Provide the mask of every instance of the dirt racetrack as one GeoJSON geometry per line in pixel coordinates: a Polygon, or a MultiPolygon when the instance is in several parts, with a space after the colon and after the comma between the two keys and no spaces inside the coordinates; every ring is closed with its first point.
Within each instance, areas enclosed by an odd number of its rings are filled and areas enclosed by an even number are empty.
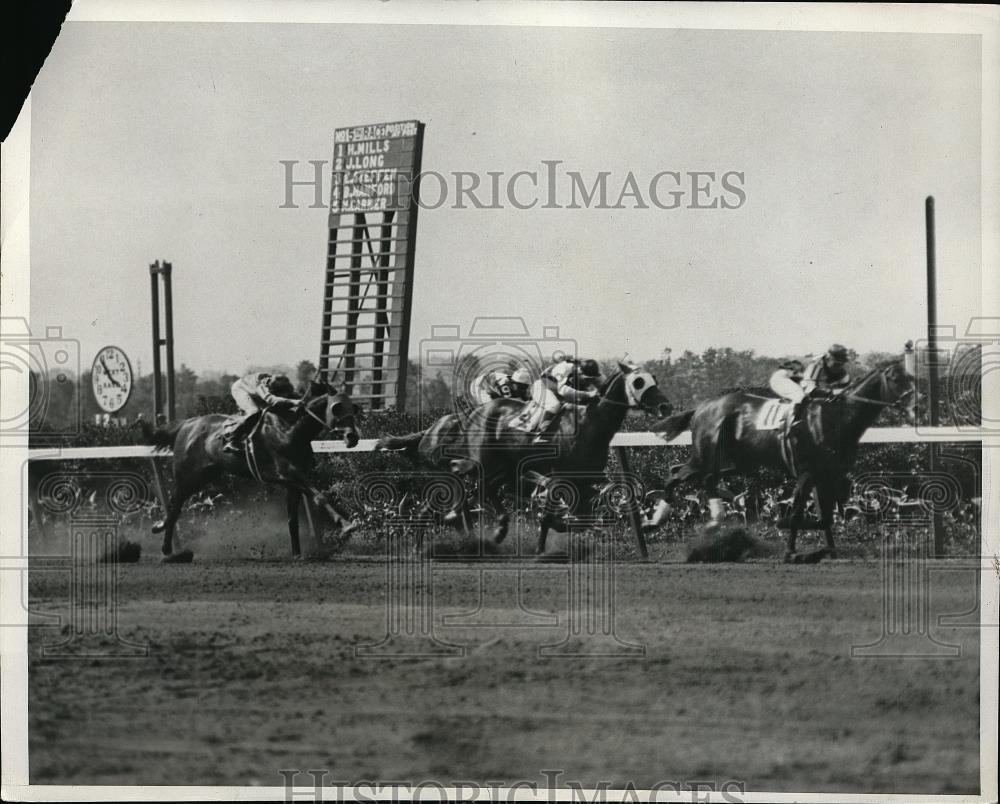
{"type": "MultiPolygon", "coordinates": [[[[387,566],[384,560],[305,562],[217,559],[165,567],[148,557],[118,569],[118,634],[148,647],[148,657],[61,659],[40,657],[39,647],[66,639],[70,626],[30,628],[29,702],[31,782],[46,784],[282,784],[281,769],[328,769],[330,780],[546,782],[541,771],[560,771],[560,783],[650,786],[658,782],[694,780],[743,783],[748,790],[937,793],[979,791],[979,635],[976,629],[931,626],[930,636],[962,647],[958,659],[852,658],[850,646],[876,642],[883,630],[880,563],[836,561],[794,568],[770,561],[738,565],[617,564],[614,600],[575,592],[569,603],[570,565],[434,563],[430,611],[438,641],[453,644],[455,655],[403,655],[435,644],[399,639],[373,651],[382,656],[357,656],[356,648],[380,643],[387,634],[387,566]],[[612,610],[617,641],[603,631],[601,616],[612,610]],[[587,600],[596,601],[597,620],[586,621],[587,600]]],[[[967,611],[975,605],[974,572],[932,573],[932,614],[967,611]]],[[[69,579],[66,572],[31,571],[31,610],[68,619],[69,579]]],[[[115,643],[86,636],[79,645],[107,650],[115,643]]],[[[409,589],[428,602],[426,575],[409,589]]]]}

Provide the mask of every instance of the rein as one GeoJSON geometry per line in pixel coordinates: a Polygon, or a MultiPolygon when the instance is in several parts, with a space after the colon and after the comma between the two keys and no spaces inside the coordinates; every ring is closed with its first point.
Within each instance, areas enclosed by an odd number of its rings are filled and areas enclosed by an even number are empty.
{"type": "Polygon", "coordinates": [[[325,420],[321,418],[310,410],[308,406],[304,406],[303,410],[323,427],[326,428],[326,424],[325,420]]]}
{"type": "Polygon", "coordinates": [[[324,430],[327,429],[333,431],[345,429],[337,426],[342,418],[346,418],[346,416],[338,417],[337,421],[332,425],[328,426],[326,420],[313,412],[308,405],[303,407],[303,411],[316,421],[324,430]]]}
{"type": "MultiPolygon", "coordinates": [[[[859,402],[887,408],[892,408],[903,410],[902,402],[915,392],[912,387],[893,402],[888,402],[881,399],[874,399],[867,397],[858,395],[854,390],[850,390],[838,397],[840,399],[859,402]]],[[[878,372],[880,376],[881,393],[888,393],[886,373],[889,367],[884,369],[873,369],[870,371],[855,384],[855,388],[862,386],[870,376],[878,372]]]]}

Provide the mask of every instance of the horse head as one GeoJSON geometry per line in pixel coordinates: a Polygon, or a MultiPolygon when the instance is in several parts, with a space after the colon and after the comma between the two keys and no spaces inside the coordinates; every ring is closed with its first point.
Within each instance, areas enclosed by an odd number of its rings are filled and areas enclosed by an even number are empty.
{"type": "Polygon", "coordinates": [[[343,439],[348,448],[354,448],[359,440],[355,417],[361,415],[361,408],[351,400],[350,395],[342,390],[338,390],[335,386],[313,381],[309,386],[303,398],[305,412],[318,423],[327,429],[343,434],[343,439]]]}
{"type": "Polygon", "coordinates": [[[626,404],[629,408],[642,409],[661,418],[666,417],[672,411],[672,406],[657,384],[653,375],[643,369],[619,362],[619,370],[610,376],[601,390],[601,397],[618,404],[626,404]]]}
{"type": "Polygon", "coordinates": [[[883,371],[884,380],[889,395],[893,401],[893,406],[903,411],[908,423],[912,425],[916,423],[916,410],[917,398],[915,377],[908,360],[890,363],[883,371]]]}
{"type": "Polygon", "coordinates": [[[903,360],[895,360],[881,365],[873,369],[849,387],[843,395],[846,400],[861,403],[868,403],[901,411],[910,425],[916,422],[916,385],[910,360],[905,356],[903,360]]]}
{"type": "Polygon", "coordinates": [[[326,402],[326,424],[329,429],[342,432],[344,441],[348,448],[356,447],[359,437],[355,421],[355,417],[360,415],[362,411],[361,407],[352,401],[349,394],[343,391],[335,391],[331,389],[326,402]]]}

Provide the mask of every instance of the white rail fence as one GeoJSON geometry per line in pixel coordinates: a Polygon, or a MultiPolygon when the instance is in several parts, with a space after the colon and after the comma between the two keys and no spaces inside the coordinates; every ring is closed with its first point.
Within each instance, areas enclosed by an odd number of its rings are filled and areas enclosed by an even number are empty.
{"type": "MultiPolygon", "coordinates": [[[[944,427],[915,429],[907,427],[871,428],[862,436],[861,443],[933,443],[982,442],[983,436],[981,431],[968,428],[944,427]]],[[[170,457],[170,450],[160,451],[150,445],[127,446],[74,447],[64,448],[35,448],[29,450],[29,460],[54,461],[170,457]]],[[[690,432],[686,431],[670,442],[665,441],[659,434],[648,432],[624,432],[616,434],[611,443],[612,448],[634,448],[691,445],[690,432]]],[[[342,441],[320,440],[311,442],[314,453],[355,453],[375,451],[376,439],[361,439],[354,448],[348,448],[342,441]]]]}

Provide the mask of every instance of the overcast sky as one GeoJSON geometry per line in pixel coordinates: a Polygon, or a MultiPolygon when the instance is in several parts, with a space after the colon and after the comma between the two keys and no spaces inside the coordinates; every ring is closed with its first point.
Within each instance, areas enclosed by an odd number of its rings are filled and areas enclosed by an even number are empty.
{"type": "Polygon", "coordinates": [[[659,171],[740,171],[746,202],[735,210],[486,210],[441,208],[421,211],[416,252],[412,352],[435,324],[469,325],[477,315],[522,315],[533,332],[550,325],[578,343],[581,355],[655,357],[665,345],[676,351],[726,345],[774,355],[812,353],[837,339],[861,351],[894,349],[925,331],[923,198],[937,197],[940,321],[961,325],[980,310],[980,47],[975,36],[426,26],[67,23],[33,89],[31,175],[31,318],[36,331],[55,324],[80,342],[84,364],[105,343],[119,344],[150,371],[148,263],[163,258],[174,263],[176,363],[239,372],[251,364],[289,363],[318,354],[327,211],[309,208],[311,191],[297,190],[300,209],[280,209],[284,196],[282,160],[301,160],[300,177],[309,176],[308,160],[330,158],[335,127],[415,118],[427,123],[423,167],[440,173],[533,170],[554,159],[592,179],[603,170],[616,190],[631,170],[641,186],[659,171]]]}

